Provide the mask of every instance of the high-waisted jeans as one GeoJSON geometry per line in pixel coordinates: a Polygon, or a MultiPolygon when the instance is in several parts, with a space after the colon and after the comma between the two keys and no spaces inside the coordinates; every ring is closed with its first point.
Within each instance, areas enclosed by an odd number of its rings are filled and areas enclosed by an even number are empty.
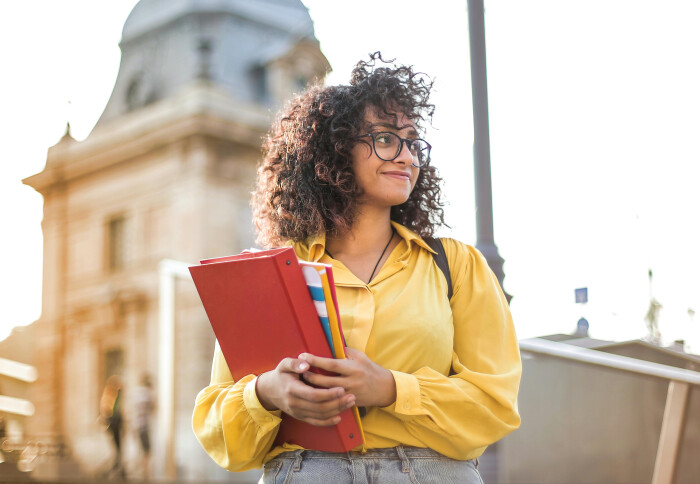
{"type": "Polygon", "coordinates": [[[424,484],[428,483],[445,484],[457,483],[472,484],[484,484],[477,470],[478,460],[463,461],[455,460],[442,455],[430,449],[398,446],[394,448],[368,450],[364,455],[359,452],[333,453],[318,451],[300,450],[282,453],[264,465],[264,472],[258,484],[290,484],[294,483],[313,484],[397,484],[401,483],[424,484]]]}

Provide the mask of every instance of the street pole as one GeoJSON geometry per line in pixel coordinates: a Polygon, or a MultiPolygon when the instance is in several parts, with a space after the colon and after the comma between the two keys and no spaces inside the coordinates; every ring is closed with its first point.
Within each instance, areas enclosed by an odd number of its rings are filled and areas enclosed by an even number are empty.
{"type": "MultiPolygon", "coordinates": [[[[485,43],[484,6],[483,0],[467,0],[469,23],[472,95],[474,127],[474,160],[477,238],[476,247],[484,256],[503,289],[504,272],[503,267],[504,260],[499,254],[494,241],[493,225],[492,188],[490,160],[490,147],[485,43]]],[[[504,291],[509,303],[512,297],[504,291]]]]}

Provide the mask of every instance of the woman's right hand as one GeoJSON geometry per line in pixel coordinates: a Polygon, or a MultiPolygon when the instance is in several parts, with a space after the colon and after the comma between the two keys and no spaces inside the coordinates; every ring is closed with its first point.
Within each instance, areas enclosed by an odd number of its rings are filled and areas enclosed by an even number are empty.
{"type": "Polygon", "coordinates": [[[309,370],[309,364],[303,360],[291,358],[284,358],[274,370],[259,375],[256,384],[256,392],[260,402],[267,411],[281,410],[288,415],[316,426],[329,426],[337,424],[340,420],[339,413],[355,405],[355,396],[345,392],[343,388],[315,388],[305,383],[300,379],[300,375],[309,370]]]}

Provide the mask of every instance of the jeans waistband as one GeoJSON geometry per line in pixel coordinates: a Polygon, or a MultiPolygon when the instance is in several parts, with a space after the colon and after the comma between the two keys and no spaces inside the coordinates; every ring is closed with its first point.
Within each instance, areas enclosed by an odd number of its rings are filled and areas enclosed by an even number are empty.
{"type": "Polygon", "coordinates": [[[282,453],[275,458],[278,459],[297,459],[303,455],[303,458],[343,458],[352,460],[355,459],[391,459],[402,460],[406,458],[417,459],[440,459],[451,460],[451,459],[431,449],[407,446],[396,446],[398,447],[386,448],[369,449],[364,453],[357,451],[351,451],[343,453],[339,453],[311,450],[299,450],[282,453]]]}

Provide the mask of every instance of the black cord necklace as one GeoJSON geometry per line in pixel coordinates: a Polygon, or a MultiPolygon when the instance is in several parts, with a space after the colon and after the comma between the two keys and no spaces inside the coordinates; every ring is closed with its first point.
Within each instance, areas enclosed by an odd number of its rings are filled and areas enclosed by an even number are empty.
{"type": "MultiPolygon", "coordinates": [[[[380,262],[385,254],[386,251],[393,240],[394,236],[396,232],[393,226],[391,228],[392,231],[391,236],[389,240],[383,250],[369,278],[368,283],[371,282],[372,279],[378,267],[380,262]]],[[[328,255],[329,257],[334,258],[330,252],[326,249],[325,251],[328,255]]]]}

